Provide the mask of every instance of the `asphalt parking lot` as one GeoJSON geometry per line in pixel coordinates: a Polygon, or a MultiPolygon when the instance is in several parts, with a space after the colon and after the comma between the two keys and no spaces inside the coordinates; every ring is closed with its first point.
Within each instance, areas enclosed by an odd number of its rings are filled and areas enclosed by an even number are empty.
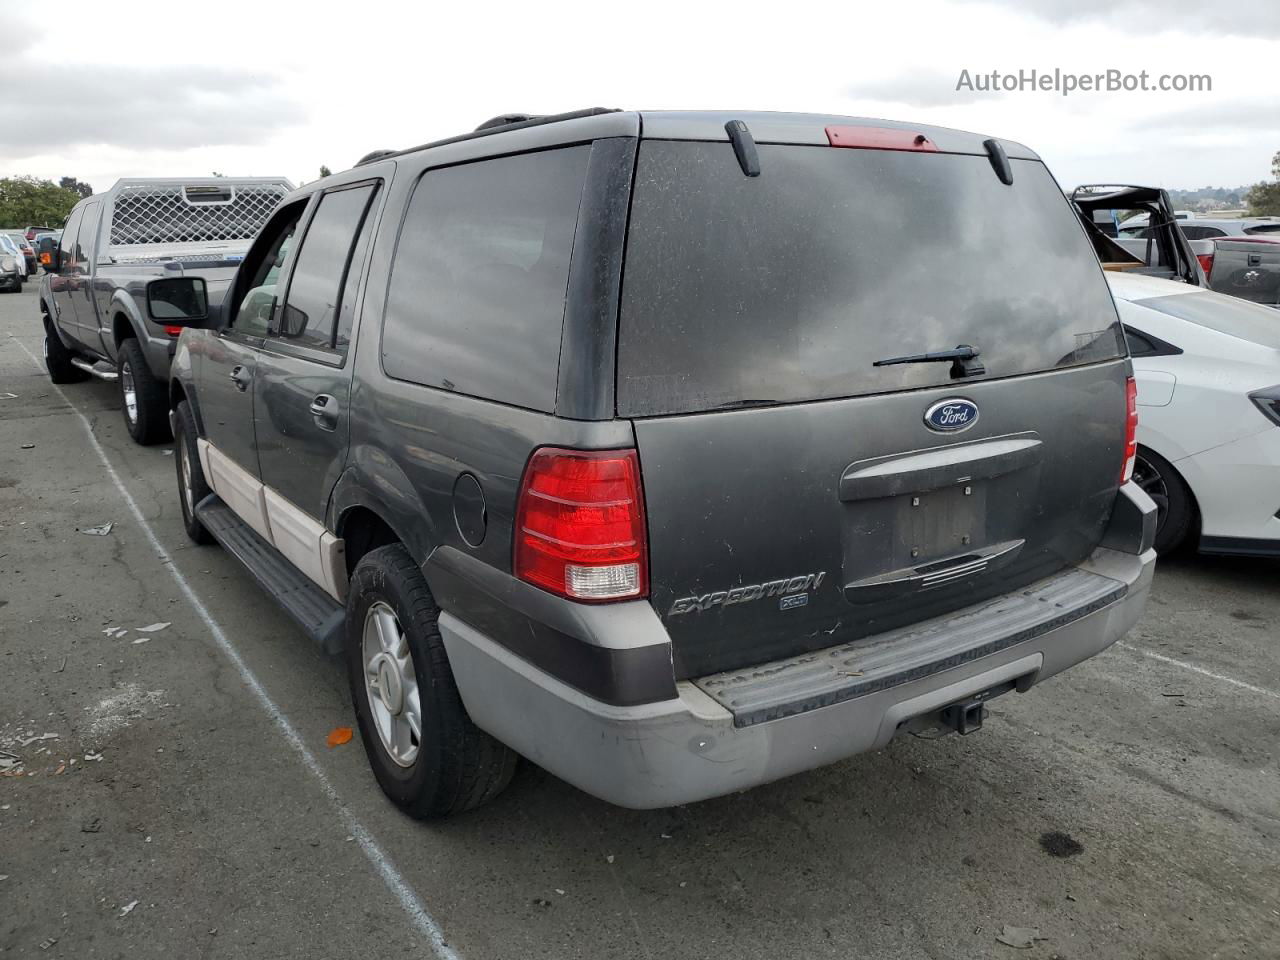
{"type": "Polygon", "coordinates": [[[1280,956],[1280,563],[1190,557],[1161,561],[1146,618],[1121,646],[1031,691],[997,700],[984,730],[969,738],[899,739],[886,750],[743,794],[669,811],[633,812],[606,806],[527,764],[497,803],[447,823],[419,824],[397,813],[369,775],[358,739],[330,749],[325,736],[351,720],[344,666],[314,649],[239,567],[215,547],[192,547],[182,531],[170,448],[137,448],[126,435],[112,385],[95,381],[56,389],[43,372],[35,283],[20,295],[0,294],[0,750],[12,758],[0,773],[0,955],[47,957],[218,957],[705,958],[1196,958],[1280,956]],[[1018,950],[996,940],[1006,926],[1038,929],[1033,946],[1018,950]],[[80,532],[111,523],[104,537],[80,532]]]}

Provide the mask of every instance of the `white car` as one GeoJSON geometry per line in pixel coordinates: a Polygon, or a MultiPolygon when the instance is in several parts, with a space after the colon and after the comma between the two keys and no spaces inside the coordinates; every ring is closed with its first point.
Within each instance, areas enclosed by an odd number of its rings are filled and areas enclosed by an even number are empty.
{"type": "Polygon", "coordinates": [[[1204,552],[1280,557],[1280,314],[1266,307],[1183,283],[1132,274],[1106,274],[1126,332],[1138,389],[1138,454],[1133,476],[1159,507],[1156,549],[1163,554],[1188,541],[1204,552]]]}

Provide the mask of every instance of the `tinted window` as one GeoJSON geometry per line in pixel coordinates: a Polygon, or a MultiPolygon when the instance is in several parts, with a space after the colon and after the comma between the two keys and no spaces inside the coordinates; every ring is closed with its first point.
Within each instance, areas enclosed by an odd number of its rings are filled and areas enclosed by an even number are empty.
{"type": "Polygon", "coordinates": [[[371,203],[366,211],[364,219],[352,251],[339,303],[339,313],[334,345],[336,350],[345,355],[349,344],[350,335],[353,327],[357,292],[362,274],[365,258],[372,235],[374,222],[373,207],[371,203]]]}
{"type": "Polygon", "coordinates": [[[546,412],[554,409],[562,323],[571,251],[589,149],[585,146],[483,161],[426,173],[415,189],[400,236],[388,297],[382,349],[384,369],[390,376],[546,412]]]}
{"type": "Polygon", "coordinates": [[[1273,233],[1280,232],[1280,223],[1276,224],[1271,224],[1248,227],[1244,229],[1244,233],[1249,235],[1273,233]]]}
{"type": "Polygon", "coordinates": [[[64,228],[60,242],[60,262],[59,266],[61,270],[70,270],[75,266],[76,260],[75,248],[76,244],[76,238],[86,208],[81,208],[72,213],[64,228]]]}
{"type": "Polygon", "coordinates": [[[354,245],[374,189],[372,183],[325,194],[321,199],[304,237],[291,273],[286,300],[277,331],[272,334],[308,347],[329,349],[333,346],[341,292],[354,245]]]}
{"type": "Polygon", "coordinates": [[[1155,347],[1146,337],[1130,327],[1124,326],[1124,332],[1129,353],[1133,356],[1140,356],[1155,352],[1155,347]]]}
{"type": "Polygon", "coordinates": [[[1197,240],[1221,237],[1226,236],[1226,232],[1217,228],[1202,226],[1193,226],[1184,224],[1180,227],[1188,240],[1197,240]]]}
{"type": "Polygon", "coordinates": [[[1014,185],[1005,186],[984,157],[799,146],[760,146],[761,177],[743,177],[730,144],[650,141],[641,144],[630,222],[620,328],[618,406],[623,415],[679,413],[732,405],[810,400],[950,384],[949,367],[945,362],[874,367],[874,360],[970,345],[979,348],[988,378],[1006,377],[1123,355],[1117,314],[1090,244],[1059,189],[1040,162],[1014,161],[1014,185]]]}
{"type": "MultiPolygon", "coordinates": [[[[241,268],[240,277],[248,277],[248,287],[232,319],[233,328],[244,335],[262,337],[267,335],[276,303],[278,278],[286,259],[299,221],[306,207],[307,200],[300,200],[276,213],[251,248],[241,268]]],[[[237,278],[237,289],[243,289],[240,284],[247,281],[237,278]]]]}

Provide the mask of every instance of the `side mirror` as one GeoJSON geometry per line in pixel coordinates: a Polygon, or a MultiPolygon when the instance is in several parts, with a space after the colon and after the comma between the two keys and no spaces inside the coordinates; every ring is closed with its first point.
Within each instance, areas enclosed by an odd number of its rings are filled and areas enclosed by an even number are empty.
{"type": "Polygon", "coordinates": [[[153,320],[168,326],[187,326],[209,319],[207,288],[204,278],[197,277],[175,277],[154,280],[147,284],[146,295],[148,310],[153,320]]]}

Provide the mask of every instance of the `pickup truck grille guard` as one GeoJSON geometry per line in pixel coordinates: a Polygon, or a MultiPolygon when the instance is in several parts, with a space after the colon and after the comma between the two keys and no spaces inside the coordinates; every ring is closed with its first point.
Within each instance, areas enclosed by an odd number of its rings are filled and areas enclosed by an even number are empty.
{"type": "Polygon", "coordinates": [[[242,240],[251,239],[265,223],[270,214],[288,191],[285,184],[237,184],[233,182],[228,184],[231,199],[213,202],[190,202],[181,184],[137,184],[123,187],[115,198],[109,240],[110,246],[242,240]]]}

